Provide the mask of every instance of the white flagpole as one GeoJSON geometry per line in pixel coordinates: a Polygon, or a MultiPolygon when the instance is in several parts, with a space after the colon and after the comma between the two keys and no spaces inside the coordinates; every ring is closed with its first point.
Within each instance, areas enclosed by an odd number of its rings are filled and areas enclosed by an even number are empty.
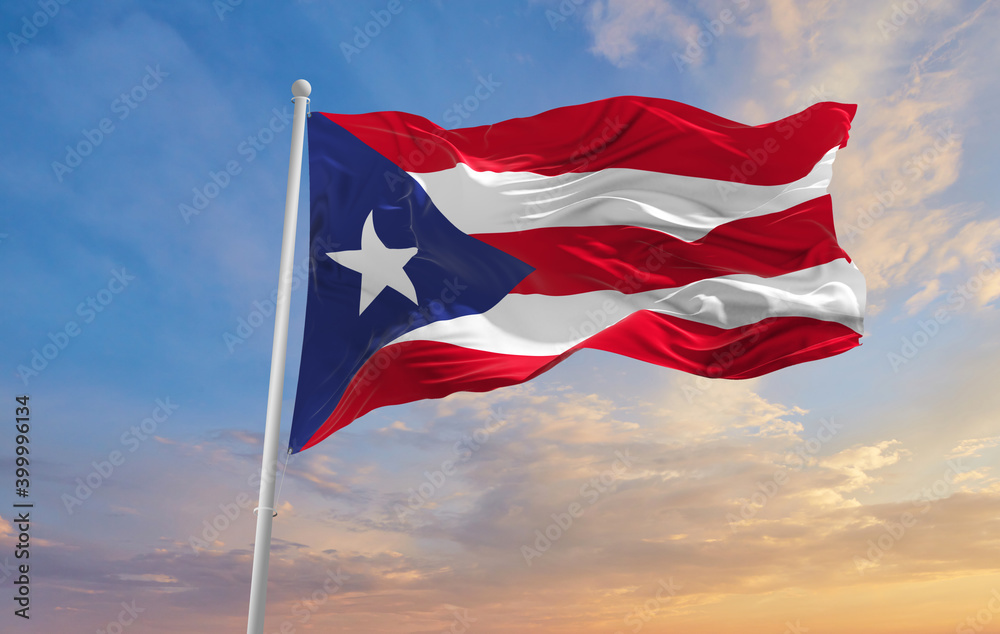
{"type": "Polygon", "coordinates": [[[291,145],[279,274],[279,279],[263,449],[262,467],[252,573],[247,634],[263,634],[269,560],[272,527],[276,472],[287,343],[291,287],[306,113],[311,87],[307,80],[299,79],[292,86],[294,107],[291,145]]]}

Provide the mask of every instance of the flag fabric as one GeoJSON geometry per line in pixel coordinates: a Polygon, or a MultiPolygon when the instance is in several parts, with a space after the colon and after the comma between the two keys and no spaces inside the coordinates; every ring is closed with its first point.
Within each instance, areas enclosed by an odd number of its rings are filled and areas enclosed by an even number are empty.
{"type": "Polygon", "coordinates": [[[792,365],[838,354],[860,344],[865,304],[865,280],[836,241],[829,186],[835,153],[846,144],[855,106],[823,102],[775,123],[749,127],[677,102],[653,98],[617,97],[481,127],[446,130],[419,116],[394,111],[352,115],[313,113],[308,124],[312,251],[303,349],[290,438],[291,451],[306,449],[375,408],[466,391],[481,392],[530,380],[581,348],[598,349],[703,376],[734,379],[754,377],[792,365]]]}

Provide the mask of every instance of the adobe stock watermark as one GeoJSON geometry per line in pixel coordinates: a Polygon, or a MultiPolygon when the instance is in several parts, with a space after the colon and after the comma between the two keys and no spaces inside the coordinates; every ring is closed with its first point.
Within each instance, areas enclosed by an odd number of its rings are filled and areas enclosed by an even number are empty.
{"type": "MultiPolygon", "coordinates": [[[[736,15],[731,8],[721,9],[714,19],[703,21],[696,32],[686,38],[687,47],[683,50],[683,54],[676,52],[672,53],[672,58],[679,72],[684,72],[686,67],[692,66],[702,61],[705,51],[713,45],[724,33],[729,25],[733,24],[736,20],[736,15]]],[[[738,11],[742,11],[749,7],[750,0],[731,0],[738,11]]]]}
{"type": "MultiPolygon", "coordinates": [[[[624,625],[629,627],[632,634],[636,634],[642,630],[645,624],[649,622],[676,595],[683,585],[674,583],[673,576],[666,581],[659,579],[655,596],[642,604],[634,607],[624,618],[624,625]]],[[[624,630],[618,630],[614,634],[625,634],[624,630]]]]}
{"type": "MultiPolygon", "coordinates": [[[[746,184],[749,178],[757,174],[763,167],[769,163],[771,156],[777,153],[781,148],[781,142],[774,136],[770,136],[758,147],[744,149],[745,154],[748,158],[740,163],[730,165],[731,171],[729,180],[721,180],[716,182],[716,188],[723,202],[727,201],[730,195],[740,190],[734,183],[746,184]]],[[[783,141],[789,141],[811,119],[813,112],[810,108],[786,118],[777,123],[774,128],[783,141]]]]}
{"type": "Polygon", "coordinates": [[[116,618],[108,622],[106,626],[96,630],[97,634],[121,634],[127,627],[131,625],[138,619],[140,614],[147,609],[136,605],[136,599],[129,602],[121,602],[122,609],[118,614],[116,618]]]}
{"type": "Polygon", "coordinates": [[[781,318],[772,316],[754,323],[739,327],[739,336],[723,348],[715,350],[712,354],[712,361],[706,368],[707,376],[697,375],[693,383],[682,386],[682,392],[690,405],[696,398],[708,391],[717,384],[714,380],[720,378],[746,354],[754,349],[754,344],[761,339],[781,318]]]}
{"type": "Polygon", "coordinates": [[[996,614],[1000,614],[1000,591],[992,587],[989,600],[984,608],[979,610],[972,616],[967,617],[956,626],[956,634],[974,634],[983,631],[993,620],[996,614]]]}
{"type": "MultiPolygon", "coordinates": [[[[439,144],[425,138],[413,137],[414,148],[405,154],[397,154],[393,168],[383,172],[383,177],[387,186],[391,192],[395,193],[397,187],[401,186],[408,190],[413,187],[413,179],[401,166],[406,165],[408,169],[419,169],[422,164],[438,150],[439,144]]],[[[454,102],[452,106],[445,110],[442,116],[445,120],[456,125],[460,125],[492,95],[502,84],[494,80],[492,74],[486,77],[478,76],[478,83],[471,93],[462,100],[454,102]]]]}
{"type": "MultiPolygon", "coordinates": [[[[409,332],[417,324],[429,324],[443,317],[448,317],[448,306],[456,302],[469,287],[455,277],[451,279],[443,279],[440,286],[441,290],[436,299],[432,299],[426,306],[421,304],[411,310],[407,323],[402,332],[409,332]]],[[[356,382],[349,385],[348,389],[354,391],[362,389],[379,379],[382,375],[403,352],[400,346],[388,345],[375,352],[362,367],[356,376],[356,382]]]]}
{"type": "Polygon", "coordinates": [[[144,441],[153,436],[160,425],[181,407],[168,397],[155,399],[154,406],[149,416],[144,418],[137,424],[132,426],[120,436],[120,443],[124,450],[115,449],[111,451],[100,461],[95,460],[91,464],[94,469],[84,476],[75,478],[76,487],[72,493],[65,492],[60,496],[68,515],[74,514],[74,507],[81,506],[106,482],[111,478],[117,468],[125,464],[129,454],[134,453],[144,441]]]}
{"type": "Polygon", "coordinates": [[[272,115],[266,124],[259,129],[256,134],[250,135],[236,146],[236,152],[242,159],[233,158],[227,161],[217,172],[210,170],[203,185],[192,188],[191,202],[178,204],[179,213],[186,224],[190,224],[192,218],[199,215],[232,183],[234,178],[244,172],[244,166],[253,162],[259,154],[274,141],[278,133],[284,131],[292,122],[293,114],[286,105],[282,110],[272,109],[272,115]]]}
{"type": "MultiPolygon", "coordinates": [[[[600,305],[594,308],[584,310],[584,319],[576,325],[569,326],[569,337],[574,341],[583,341],[628,315],[622,315],[624,308],[621,303],[610,299],[605,299],[600,305]]],[[[614,284],[614,289],[625,294],[635,293],[649,281],[654,273],[663,267],[665,263],[672,257],[670,253],[656,245],[651,245],[648,250],[648,254],[643,264],[630,273],[624,276],[614,284]]]]}
{"type": "Polygon", "coordinates": [[[722,201],[727,201],[730,195],[741,191],[735,184],[746,184],[749,178],[754,176],[769,163],[771,158],[781,150],[782,144],[788,142],[803,128],[812,117],[813,111],[812,106],[819,102],[828,100],[832,96],[823,85],[817,86],[811,85],[809,95],[804,101],[803,110],[776,123],[774,127],[775,135],[771,135],[755,148],[746,148],[742,151],[747,158],[741,162],[730,164],[730,179],[716,181],[716,189],[722,201]]]}
{"type": "Polygon", "coordinates": [[[858,573],[863,576],[869,568],[877,567],[884,556],[890,550],[919,522],[919,517],[925,515],[930,509],[933,502],[947,497],[953,492],[956,476],[967,472],[971,469],[962,463],[962,457],[946,461],[947,467],[940,478],[924,489],[912,496],[912,503],[916,509],[916,512],[907,511],[900,513],[898,521],[888,520],[882,523],[883,533],[876,538],[868,540],[864,558],[857,554],[853,558],[853,562],[858,573]]]}
{"type": "MultiPolygon", "coordinates": [[[[63,162],[53,161],[51,167],[58,182],[63,182],[65,176],[81,166],[86,158],[93,154],[96,149],[101,146],[116,129],[114,121],[109,117],[103,117],[93,129],[84,128],[81,132],[82,139],[72,145],[67,145],[63,162]]],[[[113,114],[117,114],[118,121],[124,121],[157,88],[162,84],[164,78],[170,75],[156,63],[155,67],[149,65],[145,66],[146,74],[130,89],[122,93],[110,103],[110,109],[113,114]]]]}
{"type": "Polygon", "coordinates": [[[826,89],[825,84],[821,84],[817,86],[814,84],[809,87],[809,95],[803,99],[801,108],[804,109],[821,102],[832,101],[837,95],[826,89]]]}
{"type": "MultiPolygon", "coordinates": [[[[354,26],[354,36],[351,42],[341,41],[340,46],[341,51],[348,63],[370,45],[373,40],[383,33],[396,16],[403,12],[405,5],[402,0],[389,0],[384,9],[373,10],[369,12],[372,18],[361,26],[354,26]]],[[[413,0],[407,0],[407,4],[413,0]]]]}
{"type": "Polygon", "coordinates": [[[3,562],[0,562],[0,583],[4,582],[8,579],[18,574],[18,568],[16,564],[11,562],[10,557],[6,556],[3,562]]]}
{"type": "Polygon", "coordinates": [[[383,177],[390,192],[396,193],[396,188],[400,186],[404,187],[407,193],[413,189],[413,178],[400,166],[405,164],[414,168],[418,168],[431,156],[437,151],[438,146],[435,142],[419,137],[414,137],[413,141],[416,148],[408,152],[405,157],[401,152],[393,163],[393,168],[383,171],[383,177]]]}
{"type": "Polygon", "coordinates": [[[740,527],[754,518],[778,493],[789,481],[790,474],[802,471],[809,463],[810,457],[815,456],[826,443],[830,442],[843,427],[832,419],[822,418],[820,422],[820,428],[815,435],[797,445],[787,456],[786,466],[775,470],[771,477],[763,481],[757,481],[754,492],[747,498],[741,500],[742,504],[738,516],[731,512],[726,514],[726,519],[732,532],[736,533],[740,527]]]}
{"type": "MultiPolygon", "coordinates": [[[[618,314],[624,311],[622,304],[611,299],[605,299],[597,308],[584,310],[584,321],[569,327],[569,336],[574,341],[582,341],[592,336],[606,327],[625,317],[618,314]]],[[[633,293],[641,289],[654,273],[664,266],[664,262],[669,260],[671,254],[658,246],[654,245],[649,248],[649,253],[643,265],[631,273],[624,276],[615,283],[614,289],[622,293],[633,293]]]]}
{"type": "MultiPolygon", "coordinates": [[[[573,527],[575,521],[582,517],[586,509],[580,502],[574,501],[567,506],[565,512],[551,513],[552,522],[543,528],[534,530],[535,541],[531,544],[523,544],[519,549],[528,567],[533,565],[532,560],[542,556],[573,527]]],[[[614,486],[632,466],[634,460],[627,449],[624,453],[620,451],[615,452],[616,459],[610,468],[595,476],[581,486],[579,496],[587,501],[589,507],[595,504],[607,493],[611,491],[614,486]]]]}
{"type": "Polygon", "coordinates": [[[452,106],[445,110],[442,116],[444,121],[456,127],[460,127],[474,112],[480,108],[483,102],[487,101],[503,83],[494,80],[493,75],[489,74],[485,78],[481,75],[477,77],[478,82],[474,89],[462,100],[454,102],[452,106]]]}
{"type": "MultiPolygon", "coordinates": [[[[48,335],[49,342],[31,350],[30,360],[17,366],[16,373],[26,387],[30,378],[39,376],[69,345],[73,339],[82,334],[84,328],[75,320],[70,320],[54,333],[50,331],[48,335]]],[[[76,313],[82,320],[83,325],[92,323],[114,300],[117,295],[121,293],[137,278],[133,275],[129,274],[125,268],[111,270],[111,277],[105,286],[96,292],[94,296],[89,296],[76,307],[76,313]]]]}
{"type": "Polygon", "coordinates": [[[523,212],[515,210],[510,216],[516,230],[525,230],[534,219],[546,217],[553,207],[565,204],[565,196],[560,190],[563,186],[572,185],[579,179],[579,173],[586,172],[591,162],[595,160],[614,142],[619,139],[628,128],[628,124],[622,123],[619,116],[605,117],[602,128],[587,139],[582,140],[570,156],[570,161],[573,167],[570,173],[552,177],[538,195],[533,196],[524,206],[523,212]]]}
{"type": "Polygon", "coordinates": [[[948,122],[941,126],[936,133],[936,140],[908,159],[902,166],[905,177],[896,178],[885,188],[875,192],[874,199],[866,206],[858,207],[857,218],[842,231],[838,231],[839,239],[847,245],[851,244],[885,214],[908,189],[914,183],[923,177],[946,151],[961,140],[961,136],[952,131],[952,124],[948,122]]]}
{"type": "Polygon", "coordinates": [[[301,597],[292,604],[289,617],[282,621],[275,634],[295,634],[296,630],[295,625],[305,626],[323,606],[331,600],[333,596],[341,591],[350,576],[342,572],[339,565],[336,570],[327,567],[322,583],[314,590],[306,596],[301,597]]]}
{"type": "Polygon", "coordinates": [[[583,172],[595,158],[602,153],[628,129],[628,125],[621,122],[620,117],[616,115],[613,120],[609,117],[605,117],[602,129],[587,141],[581,142],[577,149],[570,156],[570,161],[574,166],[573,170],[583,172]]]}
{"type": "Polygon", "coordinates": [[[560,23],[567,21],[569,17],[573,16],[587,0],[561,0],[558,5],[557,11],[548,8],[545,12],[545,16],[551,29],[555,31],[560,23]]]}
{"type": "Polygon", "coordinates": [[[442,630],[441,634],[464,634],[470,631],[470,624],[478,620],[469,616],[467,609],[454,607],[452,609],[453,619],[450,625],[446,629],[442,630]]]}
{"type": "Polygon", "coordinates": [[[953,315],[962,309],[982,289],[985,282],[994,276],[1000,267],[996,254],[991,254],[989,258],[983,260],[977,273],[955,288],[948,294],[946,306],[935,311],[930,319],[918,321],[918,327],[909,335],[902,336],[899,350],[887,352],[886,357],[889,364],[894,373],[898,373],[902,367],[909,365],[918,355],[942,330],[945,324],[951,321],[953,315]]]}
{"type": "Polygon", "coordinates": [[[59,14],[62,7],[68,4],[72,0],[38,0],[37,5],[40,9],[30,15],[22,15],[20,31],[16,33],[10,30],[7,35],[14,53],[18,54],[21,48],[25,46],[39,34],[40,30],[47,26],[54,17],[59,14]]]}
{"type": "MultiPolygon", "coordinates": [[[[200,555],[201,550],[206,550],[246,512],[251,510],[260,498],[245,492],[240,492],[229,502],[223,502],[218,505],[219,512],[203,520],[200,534],[191,534],[187,542],[196,556],[200,555]]],[[[253,472],[247,479],[247,487],[252,490],[259,490],[262,476],[265,472],[263,468],[253,472]]],[[[275,478],[283,473],[287,462],[283,465],[279,462],[273,466],[266,467],[270,478],[275,478]]],[[[287,453],[287,447],[280,447],[280,453],[287,453]]],[[[275,507],[278,501],[276,497],[275,507]]]]}
{"type": "Polygon", "coordinates": [[[895,2],[891,5],[891,9],[888,18],[881,18],[877,20],[876,24],[882,36],[883,41],[888,41],[892,35],[896,33],[914,16],[927,4],[928,0],[904,0],[901,2],[895,2]]]}
{"type": "Polygon", "coordinates": [[[457,467],[468,462],[490,441],[494,434],[505,426],[506,422],[499,407],[491,407],[485,424],[470,434],[464,436],[452,446],[454,457],[446,459],[440,463],[439,468],[433,471],[424,470],[424,480],[416,488],[410,487],[405,506],[398,502],[393,505],[393,510],[398,521],[403,523],[423,507],[443,488],[447,481],[457,473],[457,467]]]}
{"type": "Polygon", "coordinates": [[[550,178],[543,189],[536,195],[532,196],[522,207],[511,212],[510,220],[517,231],[529,228],[532,223],[539,219],[546,218],[554,209],[566,204],[565,195],[561,192],[561,188],[572,185],[580,178],[579,173],[586,172],[591,162],[595,160],[617,140],[622,136],[629,126],[621,121],[619,116],[605,118],[602,127],[589,138],[582,140],[570,156],[570,161],[573,167],[570,173],[555,176],[550,178]]]}
{"type": "Polygon", "coordinates": [[[237,521],[244,512],[250,510],[257,501],[245,492],[239,492],[231,502],[223,502],[218,505],[219,512],[210,517],[203,520],[201,535],[189,535],[188,543],[195,555],[199,555],[201,550],[207,549],[226,531],[237,521]]]}
{"type": "Polygon", "coordinates": [[[236,7],[241,6],[244,0],[213,0],[212,6],[220,22],[224,22],[227,14],[234,12],[236,7]]]}
{"type": "MultiPolygon", "coordinates": [[[[267,324],[273,323],[270,318],[274,316],[278,303],[279,291],[276,287],[265,300],[254,300],[251,304],[251,309],[245,317],[241,316],[236,319],[236,325],[232,332],[228,331],[223,332],[222,339],[230,354],[234,353],[237,347],[246,343],[258,329],[267,324]]],[[[299,264],[293,267],[289,290],[293,292],[308,281],[309,257],[301,259],[299,264]]]]}
{"type": "MultiPolygon", "coordinates": [[[[279,298],[279,288],[275,287],[265,300],[254,300],[251,304],[251,309],[246,316],[239,316],[236,320],[236,325],[232,332],[228,331],[223,332],[222,339],[230,354],[234,353],[237,347],[246,343],[260,327],[274,323],[270,319],[275,313],[279,298]]],[[[290,275],[289,289],[291,293],[307,283],[311,258],[316,257],[326,257],[325,252],[334,250],[339,247],[339,243],[328,242],[323,236],[317,236],[310,245],[312,254],[302,258],[298,264],[293,266],[290,275]]]]}

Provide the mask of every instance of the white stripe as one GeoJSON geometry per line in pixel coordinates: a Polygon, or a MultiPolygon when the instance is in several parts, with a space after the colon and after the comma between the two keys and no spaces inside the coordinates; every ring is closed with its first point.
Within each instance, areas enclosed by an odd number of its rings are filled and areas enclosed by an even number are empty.
{"type": "Polygon", "coordinates": [[[567,296],[527,295],[509,294],[488,312],[432,323],[405,334],[391,343],[419,340],[440,342],[493,353],[533,356],[559,355],[589,337],[640,310],[649,310],[727,329],[749,325],[769,317],[798,316],[844,324],[859,333],[863,332],[865,289],[864,278],[855,266],[842,258],[826,264],[771,278],[748,275],[735,275],[702,280],[674,289],[663,289],[633,294],[623,294],[616,291],[600,291],[567,296]]]}
{"type": "Polygon", "coordinates": [[[836,148],[827,153],[804,178],[789,184],[773,186],[750,185],[631,169],[611,168],[591,173],[575,173],[553,176],[516,172],[477,172],[460,163],[452,169],[427,173],[410,173],[427,192],[440,211],[459,229],[468,234],[501,233],[546,227],[629,225],[655,229],[687,241],[697,240],[719,225],[738,219],[778,212],[825,194],[832,175],[836,148]]]}

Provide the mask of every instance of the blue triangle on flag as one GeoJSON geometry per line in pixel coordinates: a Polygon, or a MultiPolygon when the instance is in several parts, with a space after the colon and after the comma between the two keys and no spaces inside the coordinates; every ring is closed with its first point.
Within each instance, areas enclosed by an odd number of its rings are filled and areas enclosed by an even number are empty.
{"type": "Polygon", "coordinates": [[[308,119],[310,199],[311,206],[309,283],[303,347],[289,445],[292,451],[299,451],[333,411],[354,375],[377,350],[405,333],[430,323],[488,311],[534,270],[531,266],[460,231],[444,217],[418,182],[392,162],[320,113],[308,119]],[[325,253],[361,249],[362,228],[371,213],[376,233],[386,247],[393,249],[417,247],[417,253],[402,267],[416,290],[417,304],[392,288],[385,288],[359,316],[361,274],[335,262],[325,253]]]}

